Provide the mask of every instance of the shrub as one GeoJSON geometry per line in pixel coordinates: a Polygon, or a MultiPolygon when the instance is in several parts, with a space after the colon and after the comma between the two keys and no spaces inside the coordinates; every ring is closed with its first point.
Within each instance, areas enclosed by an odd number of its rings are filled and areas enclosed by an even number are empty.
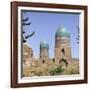
{"type": "Polygon", "coordinates": [[[50,75],[57,75],[62,73],[64,69],[60,66],[57,67],[53,69],[49,70],[50,75]]]}

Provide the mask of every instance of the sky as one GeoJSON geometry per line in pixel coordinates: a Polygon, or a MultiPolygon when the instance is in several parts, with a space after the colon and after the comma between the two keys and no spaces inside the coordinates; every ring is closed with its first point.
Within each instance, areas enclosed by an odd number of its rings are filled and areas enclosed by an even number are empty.
{"type": "Polygon", "coordinates": [[[78,31],[76,26],[79,25],[79,14],[63,13],[46,12],[42,12],[38,11],[39,12],[33,11],[34,12],[30,11],[25,11],[27,12],[22,11],[22,19],[25,19],[26,17],[30,17],[29,18],[28,22],[31,22],[31,25],[25,26],[23,26],[23,30],[25,31],[25,35],[27,35],[32,32],[34,31],[35,32],[34,36],[33,36],[28,39],[27,40],[28,45],[33,49],[34,55],[35,57],[39,57],[40,51],[40,42],[44,40],[48,42],[49,46],[49,57],[54,57],[54,53],[55,41],[55,33],[57,29],[61,26],[65,27],[70,33],[71,47],[72,57],[75,58],[79,58],[79,44],[76,43],[77,31],[78,31]]]}

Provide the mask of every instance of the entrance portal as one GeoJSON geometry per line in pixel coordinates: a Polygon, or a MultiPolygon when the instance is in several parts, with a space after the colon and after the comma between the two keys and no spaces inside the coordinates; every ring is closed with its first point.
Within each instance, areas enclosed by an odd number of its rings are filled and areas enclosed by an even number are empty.
{"type": "Polygon", "coordinates": [[[68,63],[66,59],[61,59],[59,62],[59,64],[63,67],[67,67],[68,65],[68,63]]]}

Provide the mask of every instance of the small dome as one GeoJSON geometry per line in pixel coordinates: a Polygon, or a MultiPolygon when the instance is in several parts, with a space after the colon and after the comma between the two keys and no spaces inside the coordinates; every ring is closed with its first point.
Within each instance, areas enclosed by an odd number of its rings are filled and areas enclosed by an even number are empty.
{"type": "Polygon", "coordinates": [[[49,49],[49,44],[45,41],[41,41],[40,46],[40,48],[45,48],[49,49]]]}
{"type": "Polygon", "coordinates": [[[59,27],[56,32],[56,37],[59,37],[57,36],[61,37],[65,37],[70,38],[70,33],[66,30],[67,29],[63,27],[59,27]]]}

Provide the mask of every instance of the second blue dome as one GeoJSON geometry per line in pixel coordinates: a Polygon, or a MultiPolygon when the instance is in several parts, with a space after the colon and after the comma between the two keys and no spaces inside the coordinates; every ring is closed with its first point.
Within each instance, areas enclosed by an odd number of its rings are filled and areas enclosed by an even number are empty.
{"type": "Polygon", "coordinates": [[[40,44],[40,48],[44,48],[49,49],[49,44],[45,41],[41,41],[40,44]]]}

